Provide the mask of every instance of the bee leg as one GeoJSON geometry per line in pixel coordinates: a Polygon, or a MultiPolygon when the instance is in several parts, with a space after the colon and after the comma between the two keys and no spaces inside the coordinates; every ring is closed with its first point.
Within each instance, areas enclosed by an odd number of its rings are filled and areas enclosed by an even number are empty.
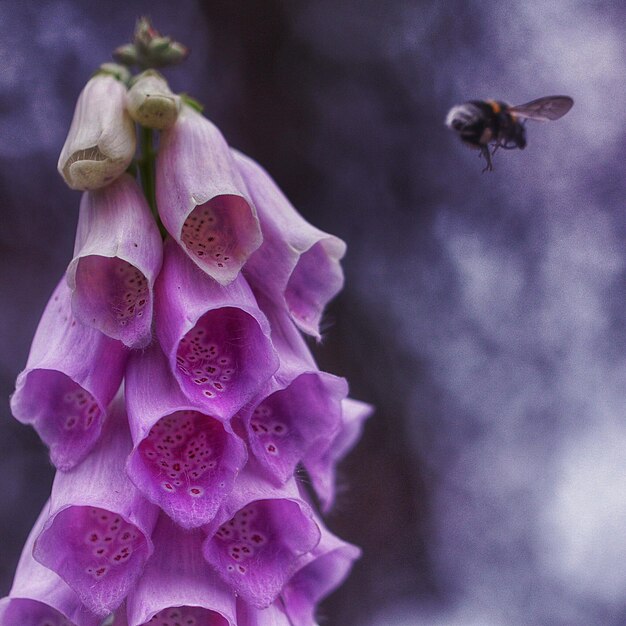
{"type": "Polygon", "coordinates": [[[483,173],[487,171],[493,171],[493,166],[491,156],[488,146],[482,145],[480,148],[480,156],[484,157],[487,163],[485,167],[482,171],[483,173]]]}

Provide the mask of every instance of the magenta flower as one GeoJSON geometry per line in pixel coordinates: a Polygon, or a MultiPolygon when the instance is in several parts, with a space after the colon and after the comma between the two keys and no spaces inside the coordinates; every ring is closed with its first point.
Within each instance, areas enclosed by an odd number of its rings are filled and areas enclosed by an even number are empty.
{"type": "MultiPolygon", "coordinates": [[[[280,600],[263,609],[259,609],[248,604],[240,598],[237,603],[237,626],[293,626],[284,610],[280,600]]],[[[312,622],[309,626],[316,626],[312,622]]]]}
{"type": "Polygon", "coordinates": [[[0,623],[4,626],[99,626],[101,620],[87,610],[72,589],[56,574],[33,559],[32,551],[35,540],[41,531],[48,516],[49,503],[46,503],[27,539],[18,564],[13,585],[8,596],[0,600],[0,623]]]}
{"type": "Polygon", "coordinates": [[[335,498],[336,466],[349,452],[360,438],[364,421],[372,415],[374,408],[370,405],[347,397],[342,403],[342,409],[341,426],[329,447],[310,448],[303,462],[320,501],[324,512],[328,512],[333,506],[335,498]]]}
{"type": "Polygon", "coordinates": [[[245,266],[245,272],[254,288],[264,292],[279,305],[287,309],[295,322],[302,331],[320,339],[319,325],[324,308],[343,286],[343,275],[340,262],[346,251],[346,245],[342,240],[317,229],[302,218],[264,169],[252,160],[237,151],[232,152],[259,214],[263,236],[263,244],[245,266]]]}
{"type": "Polygon", "coordinates": [[[176,523],[185,528],[198,527],[211,521],[225,498],[232,490],[236,476],[245,463],[247,456],[244,442],[234,434],[229,424],[208,414],[205,408],[194,403],[185,396],[176,382],[159,347],[156,343],[145,354],[135,353],[129,363],[126,375],[126,402],[134,447],[127,464],[128,474],[134,483],[148,499],[161,507],[176,523]]]}
{"type": "Polygon", "coordinates": [[[124,472],[124,464],[132,446],[122,402],[119,398],[113,405],[100,441],[88,457],[70,473],[56,472],[50,503],[50,516],[35,544],[33,556],[43,565],[55,571],[76,593],[85,606],[96,615],[104,617],[119,606],[141,573],[153,549],[150,537],[158,515],[158,508],[141,497],[124,472]]]}
{"type": "Polygon", "coordinates": [[[294,480],[279,489],[263,480],[250,463],[236,481],[233,491],[216,517],[205,529],[207,538],[203,546],[204,557],[213,566],[220,576],[238,595],[257,608],[263,608],[272,603],[297,567],[298,560],[320,542],[320,531],[309,505],[301,499],[294,480]]]}
{"type": "Polygon", "coordinates": [[[241,419],[246,429],[250,449],[260,464],[274,479],[283,484],[293,476],[297,464],[304,459],[310,450],[326,450],[338,433],[341,423],[341,402],[348,392],[347,382],[341,378],[319,371],[304,340],[285,312],[277,310],[270,302],[261,299],[272,328],[272,340],[280,359],[280,366],[262,395],[263,399],[259,402],[255,402],[241,412],[241,419]]]}
{"type": "Polygon", "coordinates": [[[78,320],[131,347],[143,347],[150,341],[153,303],[153,285],[162,263],[162,245],[160,233],[144,197],[136,183],[129,175],[122,175],[114,183],[100,190],[85,193],[82,199],[77,230],[74,258],[67,269],[67,280],[72,290],[72,308],[78,320]]]}
{"type": "Polygon", "coordinates": [[[217,128],[205,118],[188,106],[183,106],[176,123],[172,128],[163,132],[157,163],[157,200],[162,222],[174,239],[179,243],[196,265],[221,284],[226,285],[235,279],[248,258],[261,244],[262,238],[255,209],[248,199],[246,189],[231,155],[228,145],[217,128]]]}
{"type": "Polygon", "coordinates": [[[161,516],[153,535],[155,552],[127,600],[128,623],[134,626],[173,626],[177,624],[184,626],[237,626],[235,598],[231,591],[218,577],[202,556],[203,533],[199,530],[184,532],[165,516],[161,516]]]}
{"type": "Polygon", "coordinates": [[[15,392],[11,398],[11,408],[14,416],[23,423],[32,425],[49,448],[52,462],[60,470],[69,470],[85,458],[99,437],[107,406],[120,386],[128,353],[122,344],[103,335],[95,329],[85,326],[75,319],[71,310],[69,288],[63,278],[49,301],[35,334],[26,366],[17,379],[15,392]]]}
{"type": "Polygon", "coordinates": [[[181,387],[188,397],[204,407],[213,415],[227,420],[257,394],[278,367],[278,358],[270,340],[270,329],[266,317],[260,310],[253,295],[244,278],[240,276],[228,286],[221,286],[191,263],[181,249],[171,240],[165,243],[163,267],[156,284],[156,328],[159,341],[181,387]]]}

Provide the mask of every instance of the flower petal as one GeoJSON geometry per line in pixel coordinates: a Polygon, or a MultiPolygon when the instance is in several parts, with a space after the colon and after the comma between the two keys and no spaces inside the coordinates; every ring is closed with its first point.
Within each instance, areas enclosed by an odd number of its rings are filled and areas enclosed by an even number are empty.
{"type": "Polygon", "coordinates": [[[341,401],[347,396],[348,388],[345,379],[319,371],[303,338],[287,314],[272,305],[260,300],[272,328],[272,341],[280,359],[280,367],[265,391],[264,398],[241,411],[240,416],[247,433],[250,449],[264,469],[281,485],[293,476],[296,466],[311,450],[321,451],[329,447],[341,425],[341,401]]]}
{"type": "Polygon", "coordinates": [[[300,497],[294,480],[279,489],[266,482],[249,465],[238,477],[233,491],[214,520],[205,529],[208,536],[203,546],[204,557],[239,596],[257,608],[264,608],[273,602],[290,576],[297,568],[298,559],[316,546],[320,538],[320,531],[312,516],[312,509],[300,497]]]}
{"type": "Polygon", "coordinates": [[[76,239],[74,258],[67,269],[67,280],[72,292],[72,308],[79,321],[96,328],[108,336],[121,341],[129,347],[144,347],[150,341],[153,303],[153,285],[162,263],[162,246],[160,233],[144,197],[134,180],[124,173],[113,183],[103,189],[85,193],[82,199],[76,239]]]}
{"type": "Polygon", "coordinates": [[[246,260],[261,245],[262,237],[256,212],[246,195],[246,189],[234,163],[227,144],[218,129],[208,120],[188,106],[183,106],[175,126],[162,133],[157,163],[156,186],[157,202],[163,224],[172,236],[201,269],[222,284],[226,285],[235,279],[246,260]]]}
{"type": "Polygon", "coordinates": [[[213,518],[224,499],[232,490],[235,477],[246,461],[247,456],[244,442],[234,434],[229,424],[216,419],[186,397],[171,374],[166,360],[158,344],[154,344],[144,353],[135,353],[129,361],[125,382],[126,402],[134,447],[127,464],[128,475],[147,498],[159,506],[183,528],[194,528],[207,523],[213,518]]]}
{"type": "Polygon", "coordinates": [[[93,77],[86,85],[79,96],[70,129],[58,161],[58,170],[70,188],[82,190],[96,189],[107,185],[124,172],[134,157],[136,143],[135,126],[125,109],[126,91],[125,85],[112,76],[99,74],[93,77]]]}
{"type": "MultiPolygon", "coordinates": [[[[292,626],[286,614],[282,608],[282,602],[277,601],[264,609],[258,609],[248,604],[239,598],[237,604],[237,626],[292,626]]],[[[316,626],[312,624],[308,626],[316,626]]]]}
{"type": "Polygon", "coordinates": [[[35,334],[26,367],[17,378],[16,390],[11,399],[12,414],[21,422],[32,425],[50,449],[51,460],[58,469],[65,471],[71,469],[87,455],[99,437],[107,406],[120,386],[128,353],[122,344],[79,322],[71,315],[70,290],[63,278],[48,303],[35,334]]]}
{"type": "Polygon", "coordinates": [[[302,331],[320,339],[319,326],[324,307],[343,287],[343,273],[340,262],[346,251],[346,245],[341,239],[317,229],[302,218],[264,169],[251,159],[234,150],[234,157],[258,212],[263,234],[263,244],[256,253],[251,256],[245,267],[245,272],[253,287],[264,291],[281,306],[285,306],[295,322],[302,331]]]}
{"type": "Polygon", "coordinates": [[[153,549],[150,538],[158,513],[157,507],[143,499],[124,472],[124,463],[131,448],[130,436],[121,400],[115,400],[100,441],[88,457],[70,473],[57,473],[52,489],[50,517],[36,542],[33,554],[40,563],[56,572],[72,587],[82,602],[92,611],[103,618],[118,607],[140,574],[153,549]]]}
{"type": "Polygon", "coordinates": [[[166,626],[194,624],[198,626],[236,626],[235,615],[235,598],[202,557],[201,547],[204,535],[200,530],[184,532],[165,516],[161,516],[153,535],[155,550],[143,573],[127,599],[128,619],[130,626],[166,626]]]}
{"type": "Polygon", "coordinates": [[[342,422],[341,427],[330,446],[326,448],[310,448],[309,452],[303,460],[303,464],[309,475],[312,484],[320,500],[323,512],[328,512],[334,503],[335,495],[335,467],[348,453],[354,446],[360,437],[365,419],[369,418],[374,411],[374,407],[366,403],[349,398],[342,400],[342,422]]]}
{"type": "Polygon", "coordinates": [[[29,625],[52,626],[98,626],[101,620],[87,610],[72,589],[54,572],[35,561],[32,556],[33,546],[48,517],[49,503],[46,503],[27,539],[18,564],[13,584],[9,596],[0,601],[0,623],[4,626],[25,626],[29,625]]]}
{"type": "Polygon", "coordinates": [[[156,329],[159,340],[177,380],[186,395],[212,415],[225,419],[229,418],[258,393],[278,367],[278,358],[271,344],[269,324],[259,308],[249,287],[241,275],[227,287],[219,285],[190,262],[182,250],[171,240],[165,243],[163,268],[156,283],[156,329]]]}
{"type": "Polygon", "coordinates": [[[321,540],[314,550],[300,561],[300,567],[285,586],[281,594],[291,626],[310,626],[315,623],[315,609],[317,604],[343,583],[350,571],[354,561],[360,557],[362,551],[357,547],[342,540],[334,535],[318,520],[318,524],[322,532],[321,540]]]}

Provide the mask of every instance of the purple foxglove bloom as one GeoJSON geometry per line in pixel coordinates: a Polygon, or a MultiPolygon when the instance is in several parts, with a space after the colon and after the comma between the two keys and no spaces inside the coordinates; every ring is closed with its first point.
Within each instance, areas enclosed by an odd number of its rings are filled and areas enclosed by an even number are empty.
{"type": "Polygon", "coordinates": [[[255,208],[248,199],[246,189],[225,141],[218,129],[208,120],[188,106],[182,106],[176,125],[162,133],[157,162],[156,181],[156,196],[162,222],[172,236],[198,266],[221,284],[229,284],[239,274],[241,267],[263,241],[255,208]]]}
{"type": "Polygon", "coordinates": [[[200,529],[190,532],[182,530],[162,514],[153,534],[155,552],[127,599],[128,626],[237,626],[235,618],[235,599],[231,591],[218,577],[202,556],[203,533],[200,529]]]}
{"type": "Polygon", "coordinates": [[[57,473],[53,485],[50,506],[50,517],[35,544],[33,555],[43,565],[53,570],[67,582],[87,608],[102,618],[119,606],[140,574],[153,549],[150,537],[158,515],[158,508],[143,498],[125,474],[124,464],[132,446],[122,402],[119,398],[113,403],[100,441],[88,457],[70,473],[57,473]]]}
{"type": "Polygon", "coordinates": [[[67,270],[67,280],[72,290],[72,307],[75,315],[83,323],[96,328],[108,336],[121,341],[129,347],[143,347],[150,341],[153,302],[152,293],[154,282],[162,263],[162,245],[160,233],[144,197],[134,180],[124,173],[112,184],[102,189],[85,193],[82,198],[75,245],[74,257],[67,270]]]}
{"type": "Polygon", "coordinates": [[[110,75],[98,74],[88,82],[79,96],[70,129],[58,162],[58,170],[70,188],[81,190],[93,190],[107,185],[124,172],[132,160],[135,153],[136,143],[135,126],[125,109],[126,91],[124,84],[110,75]]]}
{"type": "Polygon", "coordinates": [[[292,626],[290,621],[282,607],[282,601],[278,600],[265,609],[258,609],[249,605],[240,599],[237,601],[237,626],[292,626]]]}
{"type": "Polygon", "coordinates": [[[282,590],[281,596],[292,626],[315,626],[315,605],[341,585],[349,573],[354,561],[360,557],[361,551],[358,547],[345,542],[334,535],[319,522],[322,533],[320,542],[311,552],[303,557],[299,563],[299,568],[282,590]]]}
{"type": "Polygon", "coordinates": [[[164,246],[164,264],[156,285],[155,316],[157,333],[164,352],[184,393],[213,416],[228,419],[258,393],[278,367],[278,358],[270,340],[270,329],[265,315],[261,312],[245,279],[241,275],[228,286],[221,286],[195,266],[175,243],[169,239],[164,246]]]}
{"type": "Polygon", "coordinates": [[[9,596],[0,600],[0,626],[98,626],[101,620],[87,610],[82,604],[75,593],[59,576],[33,559],[32,554],[33,546],[48,517],[49,504],[47,502],[29,535],[21,555],[9,596]]]}
{"type": "Polygon", "coordinates": [[[236,475],[246,462],[247,456],[244,442],[232,432],[230,425],[213,417],[186,397],[173,377],[159,345],[155,343],[143,354],[136,352],[129,361],[125,382],[126,403],[134,448],[127,464],[127,470],[131,479],[147,498],[159,506],[183,528],[193,528],[208,523],[215,515],[224,498],[231,492],[236,475]]]}
{"type": "Polygon", "coordinates": [[[308,473],[314,488],[322,505],[322,510],[327,513],[332,507],[335,497],[335,473],[337,464],[343,459],[354,446],[360,437],[365,419],[369,418],[374,411],[374,407],[366,403],[349,398],[342,400],[342,424],[330,446],[326,448],[311,448],[302,462],[308,473]]]}
{"type": "Polygon", "coordinates": [[[264,291],[278,304],[288,310],[294,321],[302,331],[320,339],[319,326],[324,307],[343,287],[343,275],[340,262],[346,251],[346,245],[341,239],[317,229],[302,218],[263,168],[252,160],[233,150],[234,157],[258,212],[263,234],[263,244],[256,253],[251,256],[245,267],[245,273],[254,288],[264,291]]]}
{"type": "Polygon", "coordinates": [[[33,425],[41,438],[49,447],[51,460],[58,469],[66,471],[72,468],[88,454],[100,435],[106,408],[117,391],[122,379],[128,351],[122,344],[77,321],[71,312],[70,291],[64,277],[54,292],[45,310],[34,337],[26,367],[17,377],[16,390],[11,399],[12,413],[20,422],[33,425]]]}
{"type": "Polygon", "coordinates": [[[250,464],[239,475],[232,493],[214,519],[205,529],[207,538],[203,546],[204,557],[215,569],[224,581],[242,598],[257,608],[267,607],[273,602],[286,582],[297,568],[299,559],[319,543],[320,531],[309,505],[301,499],[295,481],[291,481],[281,488],[277,488],[261,478],[250,464]]]}
{"type": "Polygon", "coordinates": [[[337,434],[341,423],[341,402],[349,392],[345,379],[319,371],[305,341],[287,314],[261,298],[260,302],[269,319],[272,330],[272,340],[280,359],[280,366],[265,390],[263,400],[243,409],[240,416],[247,432],[250,449],[264,469],[281,484],[293,476],[296,466],[310,451],[327,449],[337,434]]]}

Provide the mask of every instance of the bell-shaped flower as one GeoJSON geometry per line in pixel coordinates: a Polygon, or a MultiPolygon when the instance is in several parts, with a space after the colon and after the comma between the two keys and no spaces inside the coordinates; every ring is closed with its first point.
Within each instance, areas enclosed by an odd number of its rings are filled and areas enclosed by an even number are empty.
{"type": "Polygon", "coordinates": [[[328,512],[332,507],[335,498],[336,466],[352,449],[360,437],[364,422],[374,412],[374,407],[366,403],[349,398],[342,400],[342,409],[341,426],[330,446],[323,448],[310,448],[302,462],[321,503],[323,512],[328,512]]]}
{"type": "Polygon", "coordinates": [[[213,416],[228,419],[261,390],[278,367],[278,358],[271,342],[269,325],[244,278],[240,276],[227,286],[221,286],[195,266],[173,240],[168,240],[164,247],[164,264],[156,284],[155,319],[158,338],[177,380],[185,394],[213,416]]]}
{"type": "Polygon", "coordinates": [[[312,551],[300,560],[297,571],[286,584],[281,593],[281,597],[290,620],[290,626],[313,626],[315,622],[315,613],[316,605],[344,582],[348,575],[355,560],[361,556],[361,550],[357,547],[342,540],[334,535],[318,521],[322,533],[320,542],[312,551]]]}
{"type": "Polygon", "coordinates": [[[155,550],[142,575],[127,597],[128,626],[237,626],[235,599],[231,591],[218,577],[202,556],[203,534],[201,530],[183,531],[168,518],[162,514],[153,534],[153,539],[155,550]]]}
{"type": "Polygon", "coordinates": [[[87,83],[79,96],[70,129],[58,161],[58,170],[70,188],[81,190],[91,190],[106,186],[124,172],[131,162],[135,153],[136,145],[135,125],[125,109],[126,97],[126,86],[110,74],[98,74],[87,83]]]}
{"type": "Polygon", "coordinates": [[[148,69],[135,79],[127,94],[127,109],[131,117],[138,123],[145,127],[163,130],[174,125],[178,116],[181,105],[180,97],[172,93],[166,81],[162,75],[153,69],[148,69]]]}
{"type": "Polygon", "coordinates": [[[207,538],[203,546],[204,557],[213,566],[220,576],[238,595],[257,608],[267,607],[275,600],[286,582],[297,569],[299,559],[319,543],[320,531],[309,505],[301,499],[294,479],[279,489],[260,477],[257,469],[249,464],[238,476],[233,491],[214,519],[205,529],[207,538]]]}
{"type": "Polygon", "coordinates": [[[57,473],[53,484],[50,505],[50,516],[36,542],[33,555],[43,565],[55,571],[76,593],[85,606],[100,617],[105,617],[119,606],[137,579],[153,550],[150,537],[158,515],[158,508],[143,498],[124,472],[124,465],[132,446],[122,399],[116,399],[110,409],[109,416],[100,441],[88,457],[70,473],[57,473]]]}
{"type": "Polygon", "coordinates": [[[239,414],[246,431],[250,449],[264,469],[281,485],[293,476],[297,464],[312,450],[323,450],[328,448],[338,432],[341,422],[341,401],[347,396],[348,386],[346,380],[319,370],[303,338],[285,311],[277,308],[265,299],[260,297],[259,302],[267,316],[272,329],[272,341],[280,359],[280,367],[264,391],[262,400],[246,406],[239,414]]]}
{"type": "Polygon", "coordinates": [[[27,539],[18,564],[13,584],[8,597],[0,599],[0,626],[99,626],[101,620],[85,608],[74,591],[54,572],[35,561],[32,555],[33,546],[48,517],[49,503],[46,503],[27,539]]]}
{"type": "Polygon", "coordinates": [[[244,601],[238,598],[237,605],[237,626],[292,626],[285,611],[281,600],[277,599],[274,603],[263,609],[259,609],[248,604],[244,601]]]}
{"type": "Polygon", "coordinates": [[[172,128],[163,132],[160,142],[156,173],[156,196],[161,220],[168,231],[198,266],[221,284],[226,285],[235,279],[246,260],[261,245],[262,237],[255,209],[247,197],[246,188],[234,162],[228,146],[218,129],[200,114],[188,106],[183,106],[176,123],[172,128]]]}
{"type": "Polygon", "coordinates": [[[82,322],[131,347],[143,347],[150,341],[153,303],[153,285],[162,263],[162,243],[160,233],[144,197],[134,180],[128,174],[122,174],[114,183],[102,189],[85,193],[82,198],[73,259],[66,273],[68,283],[72,290],[72,307],[75,315],[82,322]]]}
{"type": "Polygon", "coordinates": [[[229,424],[206,413],[204,409],[188,399],[174,379],[159,345],[155,342],[147,351],[134,353],[128,364],[125,381],[126,404],[134,447],[127,464],[128,476],[147,498],[159,506],[183,528],[193,528],[208,523],[215,515],[224,498],[231,492],[235,478],[246,461],[247,456],[244,442],[234,434],[229,424]]]}
{"type": "Polygon", "coordinates": [[[12,413],[20,422],[32,425],[50,449],[51,460],[58,469],[65,471],[71,469],[87,455],[99,437],[107,407],[120,385],[129,351],[120,343],[79,322],[72,314],[70,289],[63,277],[48,303],[35,334],[26,366],[17,378],[16,389],[11,398],[12,413]]]}
{"type": "Polygon", "coordinates": [[[285,307],[301,331],[320,339],[319,327],[324,307],[343,287],[343,273],[340,262],[346,251],[346,245],[341,239],[317,229],[300,216],[276,184],[260,165],[240,153],[232,151],[258,213],[263,235],[263,245],[250,258],[245,267],[245,273],[254,288],[263,291],[279,305],[285,307]]]}

